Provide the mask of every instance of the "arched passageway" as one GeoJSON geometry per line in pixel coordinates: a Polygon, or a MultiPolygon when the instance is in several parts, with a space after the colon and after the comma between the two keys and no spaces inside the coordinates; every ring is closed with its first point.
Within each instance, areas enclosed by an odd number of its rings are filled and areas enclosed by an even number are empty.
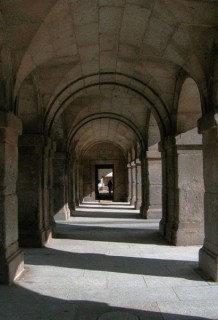
{"type": "Polygon", "coordinates": [[[3,36],[1,40],[0,83],[1,87],[0,104],[1,191],[0,232],[1,257],[0,282],[10,283],[23,269],[23,257],[20,247],[43,247],[52,237],[55,216],[67,220],[82,201],[96,200],[96,182],[100,178],[94,174],[96,166],[111,166],[113,170],[113,201],[128,201],[145,218],[161,218],[160,233],[170,243],[176,245],[204,244],[200,254],[199,267],[217,282],[218,239],[217,234],[217,78],[217,3],[213,1],[168,1],[164,4],[156,0],[146,2],[138,1],[80,0],[76,1],[58,0],[31,2],[12,0],[0,2],[1,17],[0,26],[3,36]]]}

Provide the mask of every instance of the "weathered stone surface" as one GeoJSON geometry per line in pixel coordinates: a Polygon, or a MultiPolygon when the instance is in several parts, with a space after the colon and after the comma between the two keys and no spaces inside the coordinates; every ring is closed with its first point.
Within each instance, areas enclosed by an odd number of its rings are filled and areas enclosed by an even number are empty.
{"type": "MultiPolygon", "coordinates": [[[[204,179],[205,187],[204,204],[205,234],[205,238],[204,242],[203,247],[200,251],[199,256],[199,266],[203,272],[215,281],[218,281],[218,239],[217,230],[218,222],[217,209],[218,205],[217,182],[216,178],[217,174],[217,154],[218,147],[217,132],[217,128],[212,125],[210,129],[205,125],[203,132],[203,145],[204,167],[204,179]]],[[[207,123],[208,118],[206,116],[205,122],[207,123]]],[[[212,124],[211,118],[210,123],[212,124]]]]}
{"type": "Polygon", "coordinates": [[[52,186],[50,185],[52,164],[50,160],[52,156],[52,150],[53,146],[51,140],[41,135],[23,135],[19,141],[19,168],[18,191],[19,224],[19,236],[21,245],[26,247],[31,246],[37,247],[44,245],[46,241],[50,239],[53,220],[51,210],[51,190],[52,186]],[[29,241],[29,237],[32,232],[32,239],[29,241]]]}
{"type": "MultiPolygon", "coordinates": [[[[50,0],[27,1],[11,0],[1,1],[0,8],[1,13],[0,40],[1,49],[0,132],[0,196],[2,200],[2,212],[13,203],[15,208],[17,165],[17,135],[21,133],[21,123],[14,114],[18,114],[22,121],[24,135],[19,140],[20,151],[19,182],[20,233],[24,236],[26,244],[43,243],[49,238],[54,210],[63,216],[68,207],[73,208],[84,199],[95,200],[95,180],[93,170],[94,164],[105,163],[114,165],[116,175],[115,200],[130,201],[136,208],[140,206],[144,217],[157,217],[162,206],[163,215],[159,229],[169,242],[177,244],[197,244],[203,237],[205,224],[206,235],[201,264],[209,251],[217,257],[217,199],[218,179],[216,142],[218,117],[216,113],[218,100],[217,15],[218,1],[100,0],[50,0]],[[57,142],[57,151],[64,154],[66,160],[52,172],[53,144],[49,138],[57,142]],[[197,120],[204,113],[203,118],[199,122],[199,132],[203,133],[204,159],[204,179],[202,179],[202,160],[200,154],[202,139],[196,129],[197,120]],[[162,145],[162,170],[158,159],[155,154],[145,159],[146,150],[156,152],[159,140],[162,145]],[[95,153],[99,145],[104,145],[106,150],[119,150],[104,158],[95,153]],[[128,174],[129,190],[127,180],[127,163],[131,164],[128,174]],[[203,185],[206,189],[203,211],[203,185]],[[10,205],[6,201],[7,196],[13,198],[10,205]],[[136,163],[140,157],[141,169],[136,163]],[[10,109],[13,113],[2,111],[10,109]],[[86,160],[87,149],[90,153],[86,160]]],[[[1,238],[9,242],[16,237],[16,227],[5,237],[6,221],[10,226],[11,210],[7,220],[3,212],[1,219],[1,238]]]]}
{"type": "MultiPolygon", "coordinates": [[[[202,244],[204,236],[204,200],[203,196],[204,192],[203,175],[203,160],[200,142],[198,135],[194,135],[197,139],[188,140],[189,144],[183,145],[181,143],[181,139],[179,139],[179,144],[172,139],[167,141],[166,158],[166,172],[164,175],[164,184],[168,184],[168,189],[166,193],[167,199],[167,214],[166,237],[168,241],[178,245],[191,245],[202,244]],[[193,141],[193,145],[190,145],[191,141],[193,141]],[[184,225],[183,222],[187,222],[184,225]]],[[[185,142],[187,142],[188,137],[185,137],[185,142]]]]}
{"type": "Polygon", "coordinates": [[[22,252],[18,249],[18,220],[16,188],[17,178],[18,155],[17,148],[17,137],[21,130],[22,127],[19,119],[10,113],[0,112],[0,172],[1,179],[0,186],[0,283],[12,283],[13,281],[23,270],[24,265],[22,252]]]}

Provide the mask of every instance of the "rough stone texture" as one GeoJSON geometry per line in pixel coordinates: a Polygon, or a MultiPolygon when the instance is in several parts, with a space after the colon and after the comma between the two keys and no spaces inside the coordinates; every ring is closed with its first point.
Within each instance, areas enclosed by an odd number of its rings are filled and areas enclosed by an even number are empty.
{"type": "Polygon", "coordinates": [[[147,218],[155,218],[160,219],[162,216],[162,169],[161,154],[157,151],[149,151],[147,152],[148,174],[148,194],[149,192],[148,199],[148,206],[147,215],[146,213],[147,218]]]}
{"type": "Polygon", "coordinates": [[[53,164],[54,179],[53,182],[53,205],[54,215],[55,219],[59,219],[66,220],[69,218],[69,212],[67,203],[66,192],[67,183],[66,182],[66,159],[65,154],[56,153],[54,157],[53,164]]]}
{"type": "MultiPolygon", "coordinates": [[[[83,200],[83,188],[91,200],[96,198],[93,189],[93,172],[82,163],[86,150],[103,143],[112,148],[118,148],[124,157],[116,158],[117,170],[122,173],[116,182],[118,199],[127,199],[128,191],[126,164],[141,158],[141,212],[145,218],[149,208],[148,167],[144,155],[147,150],[156,150],[155,145],[160,141],[163,146],[162,157],[163,195],[162,199],[163,215],[160,225],[160,230],[170,242],[181,243],[186,239],[190,243],[196,243],[203,236],[202,225],[194,210],[201,211],[203,182],[196,172],[193,162],[200,163],[200,157],[193,148],[193,144],[199,145],[190,129],[196,127],[197,118],[202,114],[212,117],[209,127],[217,126],[217,115],[213,117],[218,105],[217,83],[218,76],[217,23],[218,1],[156,0],[147,1],[139,0],[37,0],[11,0],[0,2],[0,109],[11,111],[22,119],[26,143],[29,135],[35,135],[34,141],[22,145],[24,162],[19,171],[23,181],[23,193],[19,200],[21,207],[20,221],[27,231],[28,222],[33,223],[34,227],[28,236],[30,242],[42,242],[49,237],[53,214],[52,185],[52,147],[48,139],[55,140],[58,153],[65,153],[66,161],[65,185],[60,185],[55,190],[55,200],[60,186],[62,203],[64,192],[67,203],[71,210],[83,200]],[[32,177],[28,155],[36,177],[32,177]],[[183,172],[189,181],[183,181],[183,172]],[[37,135],[43,142],[41,146],[38,141],[37,135]],[[195,187],[191,183],[192,179],[196,180],[195,187]],[[132,156],[126,160],[128,153],[132,156]]],[[[211,225],[216,220],[217,204],[216,196],[217,185],[216,144],[212,151],[206,146],[204,157],[204,182],[206,186],[205,205],[205,227],[207,235],[211,232],[210,243],[217,242],[216,234],[211,225]]],[[[15,193],[15,185],[12,181],[16,171],[13,160],[4,161],[12,151],[9,146],[16,137],[8,128],[18,128],[14,116],[7,113],[0,115],[1,130],[0,134],[7,146],[0,154],[1,189],[4,197],[4,192],[15,193]]],[[[138,208],[140,191],[137,167],[132,168],[131,192],[129,188],[129,200],[138,208]]],[[[150,200],[155,203],[160,200],[160,188],[156,185],[150,188],[150,200]]],[[[0,236],[4,238],[5,232],[3,227],[0,236]]],[[[12,239],[14,234],[8,234],[7,238],[12,239]]],[[[94,162],[103,160],[97,156],[94,162]]]]}
{"type": "Polygon", "coordinates": [[[167,141],[165,160],[167,173],[164,176],[164,187],[168,189],[164,192],[167,197],[167,217],[163,217],[161,224],[164,223],[164,219],[168,219],[165,225],[166,231],[166,237],[168,241],[177,245],[191,245],[202,244],[204,237],[204,201],[203,196],[204,192],[203,177],[203,162],[200,140],[195,129],[195,132],[189,135],[187,133],[176,138],[176,142],[172,139],[167,141]]]}
{"type": "Polygon", "coordinates": [[[18,155],[17,146],[17,138],[21,131],[21,121],[12,114],[4,112],[0,112],[0,174],[1,178],[0,187],[0,283],[11,283],[23,270],[24,266],[23,255],[18,246],[18,219],[16,186],[17,180],[18,155]]]}
{"type": "MultiPolygon", "coordinates": [[[[199,256],[199,266],[202,270],[206,274],[215,281],[218,281],[218,235],[217,231],[218,223],[217,209],[218,203],[218,196],[217,192],[218,188],[218,183],[217,176],[218,178],[217,163],[218,160],[217,155],[218,148],[217,131],[218,130],[217,126],[211,126],[211,118],[205,117],[200,125],[200,129],[203,134],[203,147],[204,169],[204,173],[205,193],[204,197],[205,225],[205,238],[204,242],[203,247],[200,251],[199,256]]],[[[214,117],[214,122],[217,122],[216,118],[214,117]]]]}
{"type": "Polygon", "coordinates": [[[132,196],[130,200],[131,205],[135,206],[136,204],[136,165],[135,161],[132,161],[131,164],[131,182],[132,196]]]}
{"type": "Polygon", "coordinates": [[[19,215],[19,239],[21,246],[30,247],[39,247],[44,245],[51,236],[52,220],[50,213],[50,207],[49,192],[50,188],[49,183],[49,175],[50,171],[48,167],[49,162],[48,161],[49,156],[48,151],[51,146],[47,146],[43,136],[39,135],[25,135],[20,137],[19,142],[19,167],[18,190],[18,195],[19,203],[18,201],[19,215]]]}
{"type": "Polygon", "coordinates": [[[135,207],[137,210],[141,208],[142,202],[142,180],[141,161],[138,159],[136,159],[136,200],[135,207]]]}

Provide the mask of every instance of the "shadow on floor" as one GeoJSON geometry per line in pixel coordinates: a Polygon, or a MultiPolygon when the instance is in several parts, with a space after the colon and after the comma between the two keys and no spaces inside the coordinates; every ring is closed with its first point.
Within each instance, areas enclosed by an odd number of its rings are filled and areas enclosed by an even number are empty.
{"type": "MultiPolygon", "coordinates": [[[[140,320],[205,320],[206,318],[184,315],[164,313],[160,312],[122,308],[118,308],[102,303],[93,301],[73,300],[67,300],[51,297],[48,295],[43,295],[26,289],[18,285],[6,286],[0,285],[0,319],[5,320],[61,320],[98,320],[101,315],[108,312],[125,312],[136,316],[140,320]]],[[[159,310],[157,304],[155,309],[159,310]]]]}
{"type": "MultiPolygon", "coordinates": [[[[97,222],[93,222],[95,226],[90,226],[91,222],[87,222],[88,226],[84,226],[85,223],[80,223],[83,225],[56,223],[54,234],[54,238],[64,239],[96,241],[113,242],[133,243],[144,244],[148,244],[167,245],[167,243],[160,234],[159,231],[152,226],[153,225],[149,226],[149,222],[146,226],[146,229],[141,228],[117,227],[109,227],[97,226],[96,227],[97,222]]],[[[112,224],[113,222],[109,222],[112,224]]]]}
{"type": "Polygon", "coordinates": [[[73,215],[76,217],[98,218],[106,218],[125,219],[141,219],[141,217],[140,213],[136,212],[127,212],[129,211],[121,212],[115,210],[117,209],[108,209],[108,212],[106,208],[105,211],[95,208],[92,208],[88,210],[90,211],[74,211],[73,215]],[[111,211],[113,212],[109,212],[109,210],[111,211]]]}
{"type": "Polygon", "coordinates": [[[198,274],[194,271],[197,266],[197,262],[189,261],[171,260],[144,258],[120,256],[91,253],[80,253],[64,251],[48,248],[41,249],[24,249],[25,257],[25,264],[44,266],[53,266],[63,268],[108,272],[141,275],[157,276],[164,277],[173,277],[191,280],[203,281],[198,274]]]}

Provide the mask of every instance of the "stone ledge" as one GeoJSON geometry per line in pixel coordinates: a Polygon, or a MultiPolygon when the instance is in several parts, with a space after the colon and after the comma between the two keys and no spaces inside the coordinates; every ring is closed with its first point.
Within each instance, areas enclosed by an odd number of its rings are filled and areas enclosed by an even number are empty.
{"type": "Polygon", "coordinates": [[[20,119],[12,113],[3,111],[0,111],[0,128],[10,128],[19,135],[20,134],[22,133],[22,123],[20,119]]]}
{"type": "Polygon", "coordinates": [[[208,113],[198,120],[198,132],[201,133],[206,132],[204,131],[210,130],[216,128],[218,128],[218,114],[216,113],[208,113]]]}

